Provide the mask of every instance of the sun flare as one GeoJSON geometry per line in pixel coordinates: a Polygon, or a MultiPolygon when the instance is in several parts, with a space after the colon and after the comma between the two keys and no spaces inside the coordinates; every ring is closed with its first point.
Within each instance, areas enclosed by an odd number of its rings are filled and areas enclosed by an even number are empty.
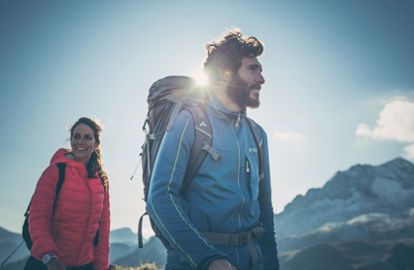
{"type": "Polygon", "coordinates": [[[198,86],[206,86],[208,84],[209,80],[208,75],[201,71],[197,73],[193,75],[193,77],[195,81],[198,86]]]}

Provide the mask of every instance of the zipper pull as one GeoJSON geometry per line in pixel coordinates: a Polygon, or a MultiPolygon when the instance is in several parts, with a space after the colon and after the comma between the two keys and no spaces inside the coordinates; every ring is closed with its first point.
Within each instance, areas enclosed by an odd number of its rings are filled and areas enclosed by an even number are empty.
{"type": "Polygon", "coordinates": [[[246,173],[249,174],[250,174],[250,164],[248,160],[246,160],[246,173]]]}
{"type": "Polygon", "coordinates": [[[240,122],[241,115],[239,113],[236,120],[236,122],[235,126],[238,127],[240,122]]]}

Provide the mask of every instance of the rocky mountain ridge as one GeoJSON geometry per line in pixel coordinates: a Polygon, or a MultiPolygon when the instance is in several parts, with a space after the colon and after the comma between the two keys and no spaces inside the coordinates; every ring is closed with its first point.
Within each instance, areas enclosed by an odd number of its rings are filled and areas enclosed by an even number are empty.
{"type": "Polygon", "coordinates": [[[343,172],[339,171],[321,188],[310,189],[305,196],[298,195],[292,202],[287,205],[282,213],[275,216],[276,229],[280,238],[291,237],[299,237],[313,232],[328,224],[345,222],[361,215],[379,213],[385,214],[392,217],[400,215],[414,207],[414,165],[405,159],[398,158],[378,166],[364,165],[357,165],[353,166],[348,170],[343,172]]]}

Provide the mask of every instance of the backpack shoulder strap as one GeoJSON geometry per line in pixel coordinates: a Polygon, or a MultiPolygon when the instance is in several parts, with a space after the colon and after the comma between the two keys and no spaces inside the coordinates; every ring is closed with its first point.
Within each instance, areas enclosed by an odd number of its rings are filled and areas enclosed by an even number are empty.
{"type": "MultiPolygon", "coordinates": [[[[57,165],[59,173],[58,174],[58,180],[56,188],[56,193],[53,205],[53,214],[54,212],[57,204],[57,200],[61,189],[64,181],[65,176],[65,172],[66,164],[64,163],[59,163],[55,164],[57,165]]],[[[29,214],[29,210],[32,202],[33,196],[28,206],[24,215],[25,217],[29,214]]]]}
{"type": "Polygon", "coordinates": [[[58,163],[56,164],[57,166],[59,171],[59,175],[57,184],[56,189],[56,193],[53,206],[53,212],[55,211],[57,203],[57,200],[61,189],[65,178],[65,172],[66,164],[64,163],[58,163]]]}
{"type": "Polygon", "coordinates": [[[263,145],[263,141],[262,134],[260,128],[252,119],[248,118],[247,117],[249,125],[249,126],[254,138],[258,152],[259,166],[259,176],[261,181],[264,177],[264,158],[263,145]]]}
{"type": "Polygon", "coordinates": [[[180,193],[182,194],[186,192],[193,178],[203,162],[208,153],[214,158],[217,159],[221,156],[211,147],[212,141],[212,129],[203,105],[200,104],[196,106],[191,106],[187,109],[191,113],[194,123],[194,131],[195,133],[194,142],[191,149],[190,157],[186,172],[180,193]]]}

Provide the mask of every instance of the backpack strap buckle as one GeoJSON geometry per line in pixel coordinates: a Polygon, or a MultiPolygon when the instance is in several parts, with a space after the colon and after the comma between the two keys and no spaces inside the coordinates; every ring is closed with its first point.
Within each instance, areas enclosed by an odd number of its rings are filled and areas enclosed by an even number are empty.
{"type": "Polygon", "coordinates": [[[247,232],[242,232],[237,235],[236,233],[236,236],[238,236],[238,239],[235,241],[238,242],[238,245],[245,245],[249,243],[250,243],[252,234],[251,233],[250,231],[245,231],[247,232]]]}
{"type": "Polygon", "coordinates": [[[210,145],[206,142],[204,140],[201,150],[203,150],[205,151],[212,156],[213,159],[217,161],[218,160],[222,157],[221,156],[217,151],[216,149],[215,149],[210,145]]]}

